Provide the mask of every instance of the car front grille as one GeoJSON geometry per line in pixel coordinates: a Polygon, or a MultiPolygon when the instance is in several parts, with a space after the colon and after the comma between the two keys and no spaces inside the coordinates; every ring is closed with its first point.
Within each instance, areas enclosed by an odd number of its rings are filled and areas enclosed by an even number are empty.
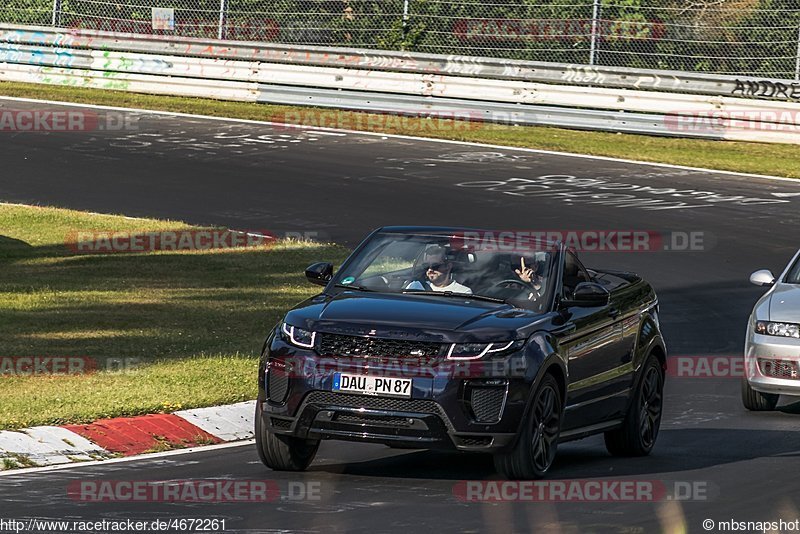
{"type": "Polygon", "coordinates": [[[315,391],[308,394],[306,401],[308,403],[343,406],[347,407],[394,411],[405,412],[430,413],[438,413],[438,404],[429,400],[391,398],[368,395],[354,395],[322,391],[315,391]]]}
{"type": "Polygon", "coordinates": [[[324,356],[367,357],[390,358],[414,358],[435,357],[439,355],[443,345],[439,343],[405,340],[387,339],[322,333],[319,348],[320,354],[324,356]]]}
{"type": "Polygon", "coordinates": [[[362,416],[343,413],[338,415],[337,414],[335,421],[341,423],[375,425],[394,427],[410,427],[414,421],[403,417],[383,416],[370,416],[366,415],[362,416]]]}
{"type": "Polygon", "coordinates": [[[322,391],[313,391],[307,395],[303,404],[307,405],[312,404],[330,407],[361,408],[365,409],[424,414],[435,414],[445,423],[449,431],[453,431],[452,425],[441,406],[434,401],[419,399],[403,399],[382,397],[367,395],[355,395],[322,391]]]}
{"type": "Polygon", "coordinates": [[[776,360],[760,358],[758,360],[759,368],[762,374],[767,377],[783,379],[799,379],[798,366],[798,362],[787,360],[776,360]]]}

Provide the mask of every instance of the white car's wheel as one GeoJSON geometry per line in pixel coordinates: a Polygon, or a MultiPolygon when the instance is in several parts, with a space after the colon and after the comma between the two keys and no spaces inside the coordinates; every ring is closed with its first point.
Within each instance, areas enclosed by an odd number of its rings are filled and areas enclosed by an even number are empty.
{"type": "Polygon", "coordinates": [[[778,402],[779,398],[778,394],[763,393],[755,390],[751,387],[746,379],[742,379],[741,384],[741,395],[744,406],[751,411],[770,411],[774,410],[778,402]]]}

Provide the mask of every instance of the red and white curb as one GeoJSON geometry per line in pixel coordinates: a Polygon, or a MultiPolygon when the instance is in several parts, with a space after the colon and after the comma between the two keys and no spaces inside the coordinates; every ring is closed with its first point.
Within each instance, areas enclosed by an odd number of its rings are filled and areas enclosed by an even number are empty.
{"type": "Polygon", "coordinates": [[[89,424],[56,426],[41,426],[11,431],[0,431],[0,470],[28,467],[45,466],[103,459],[227,442],[252,439],[253,435],[255,400],[235,404],[179,411],[169,414],[155,414],[99,420],[89,424]]]}

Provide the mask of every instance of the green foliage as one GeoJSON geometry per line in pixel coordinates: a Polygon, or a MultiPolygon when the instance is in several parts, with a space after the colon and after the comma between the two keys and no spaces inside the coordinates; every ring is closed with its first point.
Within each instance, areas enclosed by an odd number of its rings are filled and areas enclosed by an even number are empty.
{"type": "Polygon", "coordinates": [[[11,0],[0,9],[0,22],[4,23],[23,24],[47,25],[52,22],[52,3],[45,0],[11,0]]]}
{"type": "Polygon", "coordinates": [[[424,23],[404,23],[402,19],[395,22],[389,32],[383,36],[378,38],[378,47],[382,49],[391,50],[415,50],[425,38],[426,28],[424,23]]]}

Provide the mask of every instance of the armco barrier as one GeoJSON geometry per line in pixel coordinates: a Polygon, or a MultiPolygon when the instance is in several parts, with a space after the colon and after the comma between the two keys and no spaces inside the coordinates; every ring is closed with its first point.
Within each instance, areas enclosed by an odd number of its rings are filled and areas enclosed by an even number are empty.
{"type": "MultiPolygon", "coordinates": [[[[749,94],[749,84],[761,83],[763,88],[778,84],[788,87],[797,87],[796,100],[800,101],[800,84],[792,80],[775,80],[753,79],[689,72],[667,71],[538,62],[451,55],[435,55],[431,54],[259,43],[243,43],[239,41],[222,41],[162,36],[144,37],[133,35],[78,29],[60,29],[0,24],[0,42],[24,45],[94,49],[99,50],[179,55],[183,56],[221,58],[315,66],[329,66],[474,77],[621,88],[726,96],[730,96],[742,90],[749,94]]],[[[759,98],[787,98],[777,92],[766,90],[750,95],[759,98]]]]}
{"type": "Polygon", "coordinates": [[[536,63],[508,60],[294,46],[131,35],[93,31],[0,25],[0,80],[65,85],[231,100],[309,105],[408,114],[469,111],[470,117],[490,121],[660,135],[800,144],[800,87],[796,94],[791,81],[774,81],[770,100],[752,87],[760,81],[685,73],[536,63]],[[764,99],[740,97],[761,95],[764,99]]]}

